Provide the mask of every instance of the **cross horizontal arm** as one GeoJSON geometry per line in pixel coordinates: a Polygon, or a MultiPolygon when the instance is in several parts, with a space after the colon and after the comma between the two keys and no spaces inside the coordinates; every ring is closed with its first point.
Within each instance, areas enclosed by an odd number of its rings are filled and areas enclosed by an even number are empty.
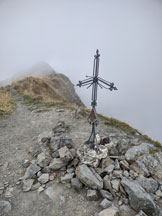
{"type": "Polygon", "coordinates": [[[83,86],[90,84],[92,81],[93,83],[93,78],[88,78],[90,79],[86,79],[82,81],[78,81],[80,82],[76,85],[80,87],[83,86]]]}
{"type": "MultiPolygon", "coordinates": [[[[108,89],[112,91],[113,90],[117,90],[117,89],[114,85],[114,83],[109,82],[99,77],[98,80],[104,84],[110,87],[106,89],[108,89]]],[[[107,88],[106,87],[102,85],[103,88],[107,88]]]]}

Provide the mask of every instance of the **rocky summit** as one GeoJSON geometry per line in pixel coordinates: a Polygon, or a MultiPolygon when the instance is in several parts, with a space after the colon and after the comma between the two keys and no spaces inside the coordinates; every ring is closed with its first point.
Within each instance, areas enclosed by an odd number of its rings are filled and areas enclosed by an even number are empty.
{"type": "MultiPolygon", "coordinates": [[[[162,156],[160,144],[153,141],[147,137],[129,127],[125,131],[125,124],[121,123],[121,127],[112,123],[109,119],[100,115],[100,123],[97,130],[100,141],[98,151],[92,150],[87,142],[91,132],[91,127],[87,121],[87,116],[89,111],[82,107],[68,105],[72,102],[66,104],[50,103],[30,100],[30,103],[26,103],[23,93],[13,86],[9,86],[6,90],[11,92],[16,104],[14,112],[6,118],[0,118],[0,215],[17,216],[35,216],[39,215],[58,216],[123,216],[162,216],[162,156]],[[108,136],[109,143],[105,143],[101,141],[108,136]]],[[[27,81],[23,80],[19,85],[27,81]]]]}

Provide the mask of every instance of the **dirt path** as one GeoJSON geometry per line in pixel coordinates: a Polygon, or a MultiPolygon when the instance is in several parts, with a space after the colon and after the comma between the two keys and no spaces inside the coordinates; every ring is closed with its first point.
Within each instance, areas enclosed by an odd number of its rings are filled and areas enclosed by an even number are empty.
{"type": "MultiPolygon", "coordinates": [[[[0,183],[8,182],[8,188],[11,188],[11,197],[5,197],[6,189],[4,189],[3,194],[0,195],[0,200],[7,200],[11,203],[12,209],[7,215],[14,216],[42,216],[46,215],[53,216],[71,216],[75,215],[80,216],[84,215],[89,216],[93,215],[100,210],[97,202],[87,201],[84,189],[81,193],[77,193],[68,186],[69,185],[63,184],[51,183],[52,185],[49,184],[54,192],[53,196],[50,198],[43,192],[39,194],[35,191],[31,192],[22,192],[21,185],[16,184],[21,176],[23,175],[22,166],[24,159],[31,159],[28,153],[30,148],[35,145],[35,141],[40,133],[51,130],[59,120],[63,120],[69,125],[71,129],[68,135],[72,138],[76,147],[79,147],[88,137],[90,133],[90,128],[85,118],[77,119],[73,117],[73,112],[69,110],[64,110],[64,112],[58,112],[55,108],[48,112],[40,112],[30,111],[27,106],[24,106],[21,100],[18,100],[16,109],[12,115],[5,119],[0,119],[0,183]]],[[[102,123],[99,129],[104,129],[102,123]]],[[[1,212],[0,215],[4,215],[1,212]]]]}

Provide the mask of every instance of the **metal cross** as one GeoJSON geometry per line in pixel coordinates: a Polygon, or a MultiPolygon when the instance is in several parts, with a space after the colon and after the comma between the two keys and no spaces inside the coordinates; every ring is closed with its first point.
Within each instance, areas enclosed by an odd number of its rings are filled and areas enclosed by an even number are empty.
{"type": "Polygon", "coordinates": [[[99,77],[99,64],[100,56],[98,48],[96,51],[96,55],[94,55],[93,75],[94,76],[85,76],[88,78],[86,79],[78,82],[77,86],[81,87],[82,86],[88,86],[87,88],[91,87],[92,85],[92,99],[91,97],[92,102],[91,103],[92,109],[88,119],[89,119],[89,121],[92,126],[92,131],[89,139],[88,142],[89,143],[91,144],[91,148],[94,148],[96,151],[98,147],[98,144],[95,129],[98,124],[98,121],[96,113],[97,99],[97,93],[98,85],[101,89],[103,88],[111,90],[109,91],[116,90],[118,89],[114,86],[114,83],[109,82],[99,77]]]}

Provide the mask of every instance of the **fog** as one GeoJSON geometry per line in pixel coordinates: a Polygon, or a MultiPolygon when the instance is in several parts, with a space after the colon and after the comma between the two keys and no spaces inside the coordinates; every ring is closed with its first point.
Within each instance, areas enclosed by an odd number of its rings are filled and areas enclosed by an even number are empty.
{"type": "MultiPolygon", "coordinates": [[[[98,98],[97,111],[108,116],[117,118],[130,124],[134,127],[156,140],[162,141],[161,123],[162,119],[162,87],[161,83],[162,79],[162,0],[156,0],[70,0],[0,0],[0,80],[5,80],[24,70],[41,61],[48,62],[57,72],[66,74],[72,81],[75,85],[80,80],[84,79],[86,75],[92,75],[93,61],[93,57],[97,48],[99,49],[101,55],[100,66],[100,77],[115,83],[119,91],[98,90],[98,98]]],[[[91,89],[75,87],[83,102],[89,107],[91,102],[91,89]]]]}

